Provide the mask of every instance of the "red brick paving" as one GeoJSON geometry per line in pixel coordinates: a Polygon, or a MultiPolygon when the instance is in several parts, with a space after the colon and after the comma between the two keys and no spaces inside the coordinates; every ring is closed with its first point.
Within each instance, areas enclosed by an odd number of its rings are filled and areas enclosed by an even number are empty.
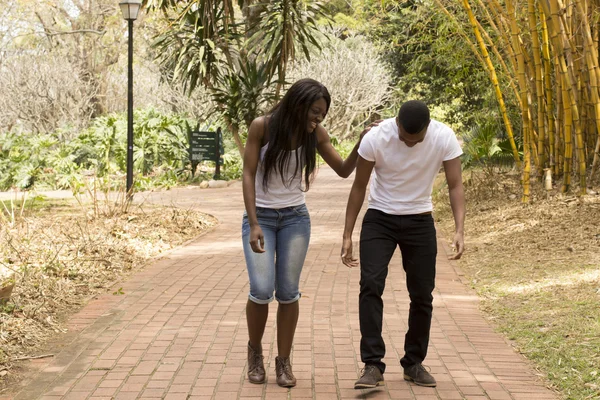
{"type": "Polygon", "coordinates": [[[293,353],[293,364],[298,386],[289,390],[276,386],[274,373],[275,341],[275,304],[271,309],[263,344],[269,383],[254,386],[245,379],[247,335],[244,310],[248,289],[240,233],[243,204],[240,184],[236,183],[223,190],[180,189],[148,196],[146,201],[196,208],[220,218],[219,226],[191,243],[170,253],[115,287],[122,287],[124,295],[105,294],[94,300],[70,319],[67,339],[55,358],[46,360],[42,370],[14,399],[166,399],[211,399],[215,400],[250,399],[374,399],[451,400],[558,399],[557,395],[545,388],[529,365],[480,315],[476,294],[466,287],[459,269],[446,260],[445,246],[440,242],[431,341],[426,363],[438,381],[438,388],[423,388],[404,382],[399,364],[407,321],[408,299],[399,254],[393,258],[384,296],[384,336],[387,346],[386,386],[369,391],[355,391],[352,386],[362,366],[359,355],[358,294],[359,271],[346,268],[339,260],[345,205],[352,180],[338,179],[329,168],[322,168],[307,198],[312,220],[312,239],[301,281],[301,312],[293,353]]]}

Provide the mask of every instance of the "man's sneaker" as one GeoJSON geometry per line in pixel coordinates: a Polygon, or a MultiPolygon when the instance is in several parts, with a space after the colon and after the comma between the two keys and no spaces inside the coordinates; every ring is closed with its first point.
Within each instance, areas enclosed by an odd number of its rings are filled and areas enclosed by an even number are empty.
{"type": "Polygon", "coordinates": [[[404,369],[404,380],[411,381],[420,386],[431,387],[436,387],[436,381],[431,374],[427,371],[423,365],[419,363],[404,369]]]}
{"type": "Polygon", "coordinates": [[[382,372],[376,366],[371,364],[367,364],[362,372],[362,376],[355,382],[354,389],[363,389],[374,388],[380,386],[384,384],[384,380],[382,372]]]}

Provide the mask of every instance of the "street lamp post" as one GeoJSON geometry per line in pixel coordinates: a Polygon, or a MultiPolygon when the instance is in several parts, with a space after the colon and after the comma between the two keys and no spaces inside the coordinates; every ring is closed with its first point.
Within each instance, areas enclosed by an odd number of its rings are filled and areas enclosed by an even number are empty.
{"type": "Polygon", "coordinates": [[[124,19],[128,21],[128,102],[127,106],[128,112],[127,135],[127,158],[126,187],[128,200],[132,198],[133,192],[132,188],[133,184],[133,148],[134,144],[133,125],[133,23],[137,18],[141,6],[142,0],[124,0],[119,3],[124,19]]]}

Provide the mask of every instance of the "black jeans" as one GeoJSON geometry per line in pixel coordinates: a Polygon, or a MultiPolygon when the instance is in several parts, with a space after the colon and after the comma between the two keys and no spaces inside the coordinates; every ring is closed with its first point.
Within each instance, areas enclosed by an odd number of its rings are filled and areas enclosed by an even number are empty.
{"type": "Polygon", "coordinates": [[[361,334],[361,359],[366,364],[374,364],[384,373],[386,364],[381,361],[385,354],[385,346],[382,336],[383,304],[382,297],[388,272],[388,266],[396,247],[400,247],[410,301],[408,328],[405,338],[404,355],[400,363],[405,368],[423,361],[427,353],[432,315],[432,294],[435,284],[437,245],[434,222],[431,214],[407,215],[391,215],[375,209],[368,209],[364,218],[360,238],[360,265],[361,271],[359,305],[359,315],[361,334]]]}

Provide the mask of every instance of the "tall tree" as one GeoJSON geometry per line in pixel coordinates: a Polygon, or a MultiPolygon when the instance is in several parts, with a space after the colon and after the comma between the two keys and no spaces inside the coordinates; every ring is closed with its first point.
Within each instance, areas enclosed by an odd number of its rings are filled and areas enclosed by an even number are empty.
{"type": "Polygon", "coordinates": [[[60,0],[56,1],[42,0],[36,4],[34,8],[30,10],[38,21],[37,26],[33,26],[35,32],[41,40],[41,44],[48,49],[61,53],[69,61],[80,68],[83,74],[82,78],[92,86],[97,88],[97,94],[93,100],[92,117],[104,114],[106,110],[104,100],[107,87],[106,77],[108,69],[113,65],[117,63],[123,50],[119,45],[123,39],[123,23],[117,3],[112,0],[84,0],[76,1],[60,0]]]}

